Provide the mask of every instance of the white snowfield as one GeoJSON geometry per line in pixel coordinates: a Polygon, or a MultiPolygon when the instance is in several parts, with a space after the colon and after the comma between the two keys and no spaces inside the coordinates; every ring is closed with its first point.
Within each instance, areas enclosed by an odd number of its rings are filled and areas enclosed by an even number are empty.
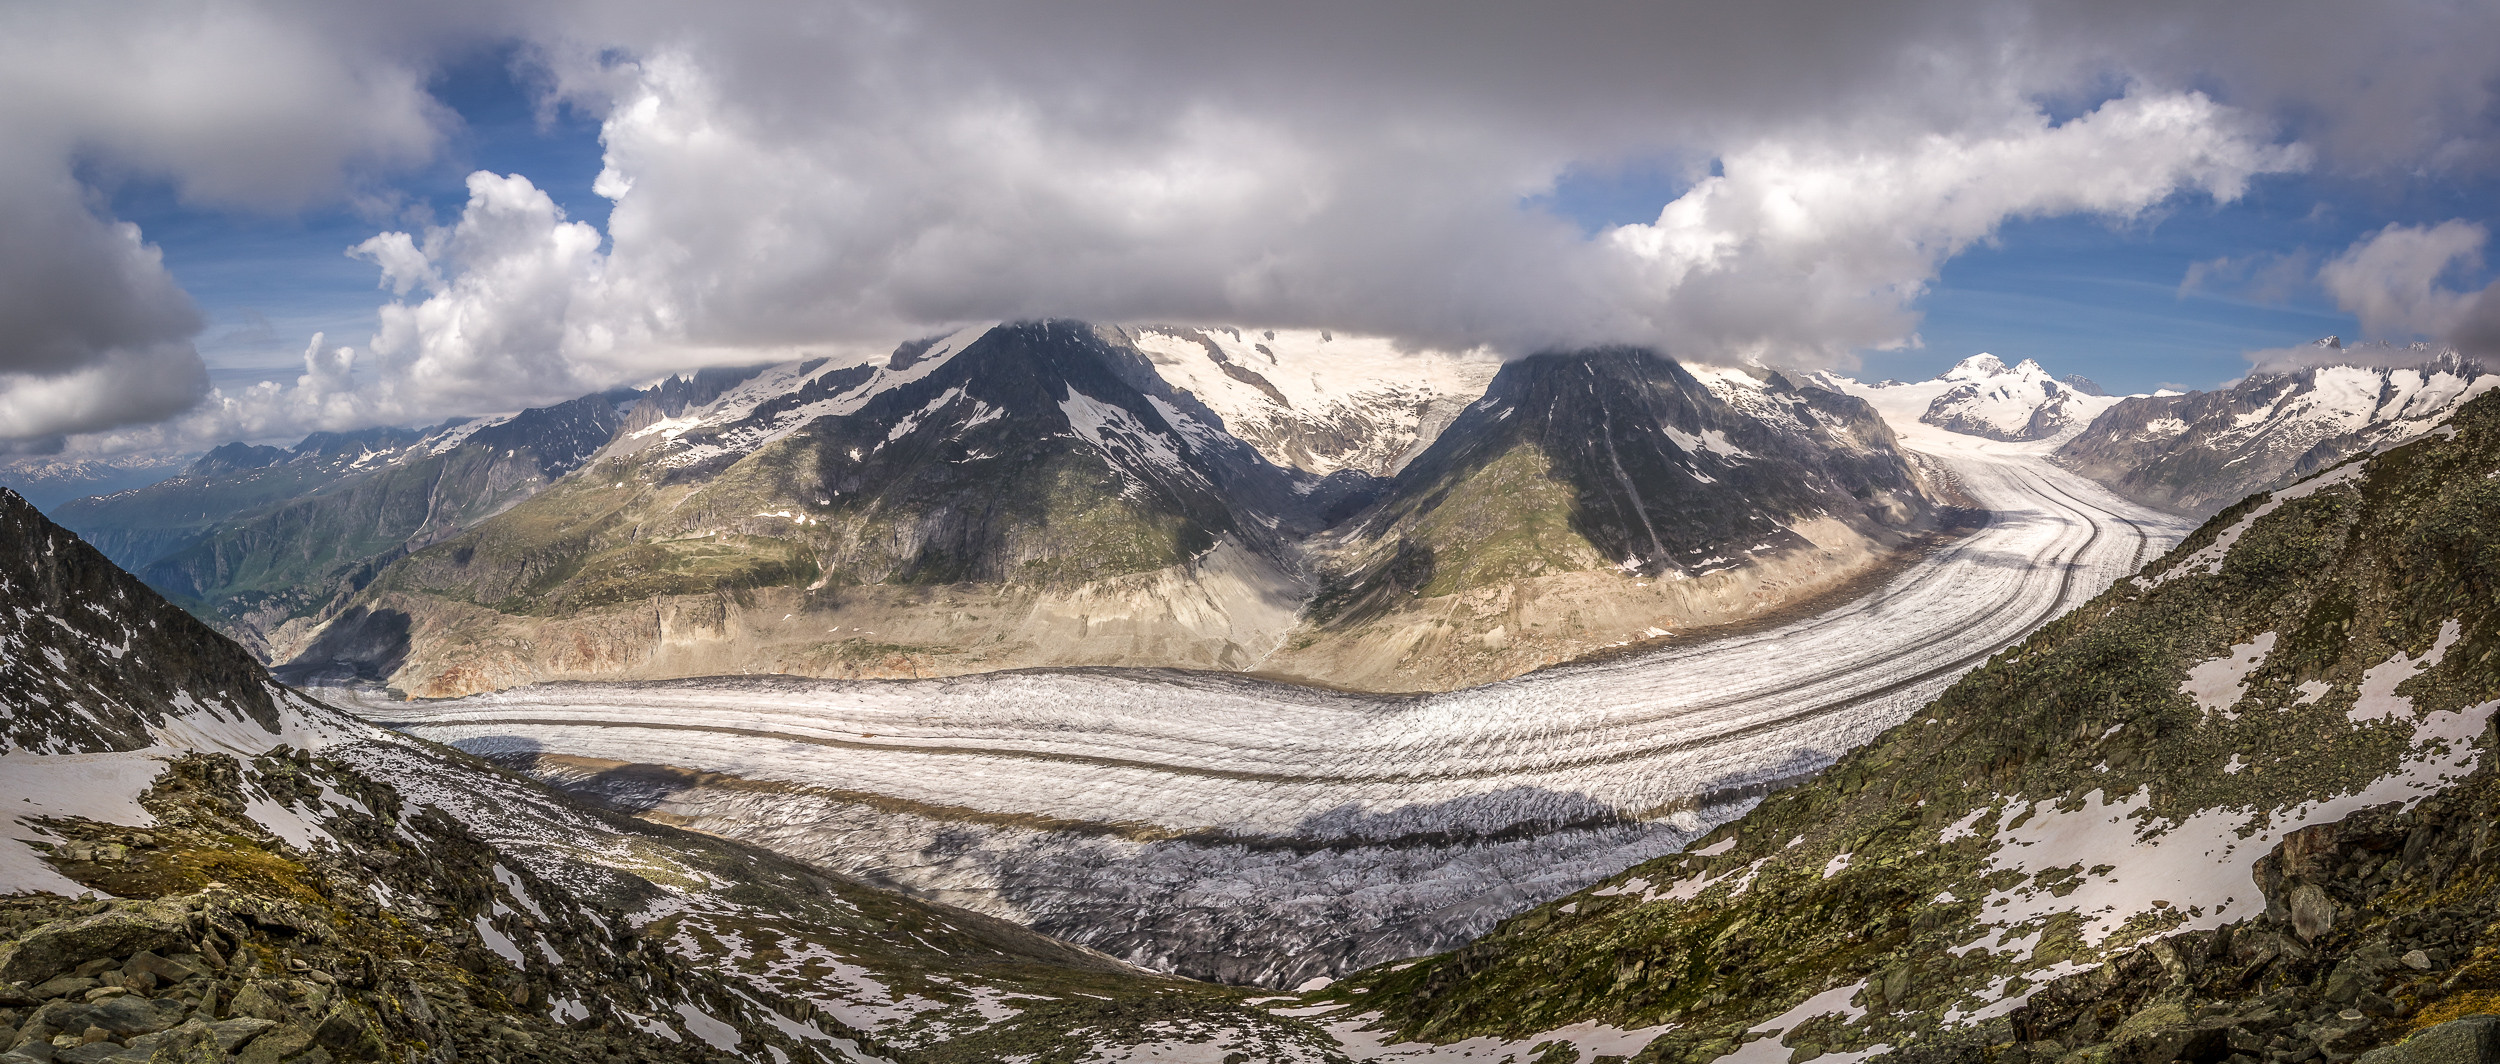
{"type": "Polygon", "coordinates": [[[2120,401],[2119,397],[2087,395],[2057,381],[2034,360],[2025,359],[2010,368],[1994,355],[1983,353],[1964,359],[1939,377],[1919,384],[1893,386],[1924,393],[1926,401],[1915,419],[1929,423],[1975,429],[1984,428],[2000,438],[2019,439],[2035,429],[2035,420],[2052,435],[2077,433],[2097,416],[2120,401]]]}
{"type": "Polygon", "coordinates": [[[1427,446],[1457,413],[1482,393],[1501,363],[1488,353],[1408,350],[1385,338],[1334,334],[1324,330],[1243,330],[1238,328],[1138,326],[1123,331],[1166,381],[1207,405],[1230,431],[1277,464],[1321,475],[1351,468],[1389,476],[1427,446]]]}
{"type": "Polygon", "coordinates": [[[1994,518],[1984,530],[1937,550],[1877,591],[1822,614],[1762,631],[1542,672],[1474,689],[1421,697],[1365,697],[1211,674],[1110,670],[1010,673],[935,681],[839,682],[756,677],[632,684],[557,684],[448,701],[362,705],[374,719],[478,752],[538,751],[661,765],[789,785],[784,796],[668,807],[702,825],[1036,926],[1157,967],[1211,954],[1283,957],[1267,968],[1225,970],[1281,987],[1455,944],[1511,914],[1673,849],[1744,810],[1764,788],[1822,767],[1924,704],[1965,671],[2164,551],[2186,528],[2044,461],[2057,440],[2000,444],[1917,424],[1924,397],[1852,386],[1994,518]]]}
{"type": "MultiPolygon", "coordinates": [[[[2229,426],[2210,425],[2202,446],[2287,460],[2329,440],[2355,435],[2364,447],[2390,446],[2420,436],[2446,421],[2462,405],[2500,385],[2500,374],[2485,373],[2469,362],[2446,366],[2390,367],[2324,365],[2317,368],[2305,387],[2298,375],[2283,375],[2260,407],[2231,417],[2229,426]]],[[[2148,421],[2136,432],[2139,438],[2155,440],[2185,435],[2193,426],[2173,416],[2148,421]]]]}

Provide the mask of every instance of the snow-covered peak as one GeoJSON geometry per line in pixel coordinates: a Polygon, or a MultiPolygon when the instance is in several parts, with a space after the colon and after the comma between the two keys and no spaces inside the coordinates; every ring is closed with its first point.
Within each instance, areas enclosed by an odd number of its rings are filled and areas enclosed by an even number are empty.
{"type": "Polygon", "coordinates": [[[728,455],[743,455],[787,436],[820,417],[854,413],[875,396],[931,375],[998,325],[989,323],[967,327],[933,340],[905,344],[883,361],[813,359],[770,366],[675,417],[656,419],[629,431],[617,448],[627,453],[652,446],[670,447],[665,463],[682,467],[728,455]]]}
{"type": "Polygon", "coordinates": [[[1323,475],[1347,468],[1388,476],[1423,449],[1467,404],[1480,397],[1501,363],[1484,353],[1402,349],[1386,338],[1338,334],[1325,330],[1254,330],[1229,327],[1139,326],[1120,330],[1168,383],[1191,394],[1223,420],[1225,429],[1277,464],[1323,475]]]}
{"type": "Polygon", "coordinates": [[[1992,354],[1983,352],[1963,359],[1935,379],[1946,381],[1955,381],[1985,379],[2004,374],[2008,370],[2002,360],[1992,354]]]}
{"type": "Polygon", "coordinates": [[[1922,422],[1962,433],[2007,441],[2031,441],[2048,439],[2077,430],[2116,400],[2093,394],[2094,390],[2056,379],[2034,359],[2024,359],[2010,367],[1994,354],[1981,353],[1963,360],[1930,383],[1943,385],[1920,418],[1922,422]]]}
{"type": "Polygon", "coordinates": [[[2360,451],[2397,445],[2438,428],[2466,402],[2500,386],[2500,377],[2478,361],[2424,345],[2344,344],[2328,336],[2301,355],[2264,366],[2227,388],[2206,392],[2160,392],[2113,409],[2107,421],[2067,442],[2060,455],[2074,467],[2144,501],[2188,512],[2209,512],[2360,451]]]}
{"type": "Polygon", "coordinates": [[[1984,352],[1964,359],[1935,379],[1947,382],[1995,382],[2002,378],[2011,378],[2028,382],[2054,382],[2052,376],[2036,360],[2024,359],[2009,368],[1998,356],[1984,352]]]}

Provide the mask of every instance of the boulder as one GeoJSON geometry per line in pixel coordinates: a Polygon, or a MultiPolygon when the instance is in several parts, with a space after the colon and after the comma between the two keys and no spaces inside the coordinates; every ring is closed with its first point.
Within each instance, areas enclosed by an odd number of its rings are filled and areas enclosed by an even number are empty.
{"type": "Polygon", "coordinates": [[[15,942],[0,946],[0,981],[46,981],[91,961],[124,958],[143,951],[168,952],[189,944],[189,911],[179,904],[148,903],[111,909],[91,916],[45,925],[15,942]]]}
{"type": "Polygon", "coordinates": [[[2380,1047],[2360,1056],[2355,1064],[2495,1064],[2500,1061],[2500,1016],[2478,1015],[2441,1024],[2418,1031],[2401,1043],[2380,1047]]]}
{"type": "Polygon", "coordinates": [[[161,956],[152,951],[143,951],[130,958],[122,969],[126,980],[143,974],[152,976],[162,984],[178,984],[205,974],[199,967],[181,960],[161,956]]]}
{"type": "Polygon", "coordinates": [[[240,1064],[273,1064],[302,1052],[312,1046],[313,1038],[311,1033],[296,1025],[286,1024],[270,1029],[251,1041],[235,1059],[240,1064]]]}
{"type": "Polygon", "coordinates": [[[249,983],[235,994],[228,1006],[228,1012],[233,1016],[250,1017],[277,1023],[290,1022],[296,1014],[285,993],[272,983],[257,980],[249,983]]]}
{"type": "Polygon", "coordinates": [[[61,998],[82,997],[88,991],[94,989],[100,984],[93,979],[64,974],[44,981],[32,988],[29,995],[38,1000],[47,1000],[61,998]]]}
{"type": "Polygon", "coordinates": [[[278,1025],[267,1020],[250,1017],[241,1017],[205,1024],[221,1052],[232,1053],[258,1035],[278,1025]]]}
{"type": "Polygon", "coordinates": [[[180,1002],[170,999],[153,999],[129,995],[112,999],[98,1005],[92,1010],[90,1022],[124,1040],[133,1035],[154,1033],[180,1026],[187,1013],[180,1002]]]}

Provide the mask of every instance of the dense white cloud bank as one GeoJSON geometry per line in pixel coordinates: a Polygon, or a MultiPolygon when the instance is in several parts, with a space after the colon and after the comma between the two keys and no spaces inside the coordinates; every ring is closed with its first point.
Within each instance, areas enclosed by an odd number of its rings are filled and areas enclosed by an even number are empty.
{"type": "MultiPolygon", "coordinates": [[[[0,181],[0,235],[53,219],[48,246],[93,260],[90,304],[0,293],[0,326],[50,343],[0,341],[0,439],[89,431],[162,417],[200,395],[195,312],[135,235],[79,199],[81,166],[163,175],[199,204],[269,210],[386,193],[392,167],[427,158],[451,120],[423,91],[425,72],[476,41],[521,41],[561,99],[602,116],[607,232],[567,218],[524,175],[475,174],[466,210],[448,225],[381,233],[353,251],[380,270],[384,296],[373,336],[315,338],[298,380],[204,397],[182,420],[91,440],[112,447],[410,421],[548,401],[698,363],[879,346],[959,321],[1047,315],[1331,327],[1439,347],[1641,341],[1688,354],[1831,364],[1861,349],[1916,342],[1916,302],[1945,260],[2018,218],[2079,213],[2133,220],[2187,195],[2231,200],[2260,175],[2313,165],[2352,171],[2488,165],[2495,16],[2440,4],[2147,6],[2130,14],[2087,4],[1769,4],[1468,10],[1432,3],[1232,5],[731,4],[693,20],[671,4],[536,5],[522,10],[236,3],[0,10],[0,132],[33,146],[0,181]],[[1567,173],[1664,164],[1684,185],[1651,220],[1590,233],[1533,205],[1567,173]]],[[[2392,327],[2472,320],[2458,294],[2403,278],[2459,235],[2442,229],[2350,255],[2351,307],[2392,327]]],[[[65,263],[0,239],[0,284],[65,263]]]]}

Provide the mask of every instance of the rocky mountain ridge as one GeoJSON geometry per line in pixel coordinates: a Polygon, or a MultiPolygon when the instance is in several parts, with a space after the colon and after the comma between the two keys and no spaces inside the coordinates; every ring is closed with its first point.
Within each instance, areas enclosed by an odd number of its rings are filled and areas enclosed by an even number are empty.
{"type": "Polygon", "coordinates": [[[2401,348],[2386,344],[2345,345],[2336,337],[2320,340],[2299,364],[2262,369],[2221,390],[2126,398],[2115,403],[2057,452],[2058,461],[2140,502],[2184,513],[2205,515],[2258,491],[2270,490],[2363,451],[2409,440],[2442,423],[2466,402],[2500,384],[2500,378],[2477,360],[2424,345],[2401,348]]]}
{"type": "Polygon", "coordinates": [[[1429,428],[1439,383],[1384,385],[1370,416],[1340,386],[1328,404],[1275,382],[1314,357],[1286,337],[1249,343],[1192,331],[1037,322],[967,330],[903,347],[881,365],[807,361],[667,385],[629,407],[613,440],[587,466],[500,515],[393,562],[328,611],[339,619],[276,649],[303,667],[353,671],[425,695],[450,695],[553,679],[631,679],[757,671],[838,677],[924,676],[1031,666],[1140,665],[1271,671],[1375,690],[1439,689],[1505,676],[1667,630],[1753,615],[1840,584],[1934,524],[1930,491],[1863,403],[1770,375],[1711,370],[1709,385],[1655,355],[1599,352],[1505,365],[1494,387],[1536,366],[1578,361],[1645,389],[1625,407],[1611,454],[1563,445],[1562,435],[1601,431],[1572,414],[1552,438],[1523,451],[1491,406],[1466,407],[1414,459],[1391,459],[1429,428]],[[1378,613],[1412,573],[1416,529],[1452,497],[1518,492],[1468,520],[1458,539],[1541,544],[1476,572],[1457,539],[1432,545],[1475,595],[1523,586],[1550,606],[1485,605],[1459,625],[1421,624],[1447,590],[1378,613]],[[1229,415],[1242,420],[1300,466],[1280,464],[1230,431],[1229,415]],[[1372,606],[1304,611],[1323,581],[1337,603],[1372,606]],[[1698,512],[1742,515],[1741,526],[1693,524],[1698,512]],[[1363,461],[1401,468],[1387,482],[1357,468],[1363,461]],[[1357,519],[1385,505],[1401,508],[1397,520],[1357,519]],[[1321,417],[1279,429],[1284,410],[1321,417]]]}
{"type": "Polygon", "coordinates": [[[501,417],[469,419],[421,432],[388,428],[310,435],[291,450],[231,443],[203,455],[183,475],[139,489],[72,501],[54,509],[59,519],[144,580],[265,655],[275,655],[301,633],[327,620],[329,609],[396,557],[493,516],[575,469],[610,441],[620,426],[619,395],[603,394],[501,417]]]}

